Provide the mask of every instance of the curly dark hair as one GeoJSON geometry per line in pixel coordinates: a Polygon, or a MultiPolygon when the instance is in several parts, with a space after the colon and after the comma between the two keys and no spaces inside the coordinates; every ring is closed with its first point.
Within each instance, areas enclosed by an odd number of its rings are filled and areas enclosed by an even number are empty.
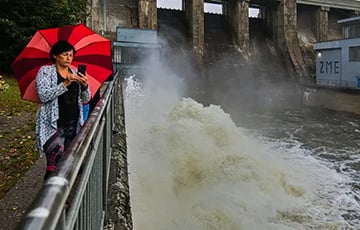
{"type": "Polygon", "coordinates": [[[68,41],[59,40],[59,41],[55,43],[52,47],[50,51],[50,60],[53,62],[55,62],[55,60],[54,56],[64,52],[71,51],[72,49],[74,56],[76,52],[74,46],[67,42],[68,41]]]}

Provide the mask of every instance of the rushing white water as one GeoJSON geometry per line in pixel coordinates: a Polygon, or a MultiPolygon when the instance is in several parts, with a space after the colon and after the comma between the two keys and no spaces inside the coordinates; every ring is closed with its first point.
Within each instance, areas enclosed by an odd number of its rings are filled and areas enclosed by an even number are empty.
{"type": "Polygon", "coordinates": [[[174,85],[169,84],[164,87],[149,90],[133,78],[128,78],[125,93],[126,127],[127,131],[130,192],[134,230],[182,230],[186,229],[207,230],[317,229],[352,229],[342,216],[353,209],[359,209],[355,201],[348,194],[349,189],[345,183],[348,178],[328,168],[294,143],[270,142],[260,137],[251,137],[244,129],[236,126],[229,115],[216,105],[204,106],[190,98],[182,98],[174,85]]]}

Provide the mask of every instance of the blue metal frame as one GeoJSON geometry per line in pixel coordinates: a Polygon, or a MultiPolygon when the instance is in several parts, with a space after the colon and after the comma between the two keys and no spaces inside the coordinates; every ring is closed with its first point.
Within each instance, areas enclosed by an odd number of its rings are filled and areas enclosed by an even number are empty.
{"type": "Polygon", "coordinates": [[[147,66],[139,60],[134,60],[130,63],[124,61],[128,55],[132,54],[126,53],[131,51],[138,54],[138,56],[143,56],[145,59],[145,53],[152,52],[151,58],[152,63],[154,63],[159,59],[160,51],[162,46],[157,40],[157,32],[158,31],[154,30],[131,28],[117,27],[117,40],[113,44],[113,68],[121,74],[126,76],[135,74],[135,75],[143,73],[149,66],[147,66]]]}

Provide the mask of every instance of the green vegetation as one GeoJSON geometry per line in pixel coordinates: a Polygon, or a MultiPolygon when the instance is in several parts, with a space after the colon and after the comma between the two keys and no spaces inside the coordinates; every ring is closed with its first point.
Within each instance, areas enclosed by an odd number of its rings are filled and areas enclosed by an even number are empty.
{"type": "Polygon", "coordinates": [[[14,78],[4,77],[0,81],[0,200],[6,193],[10,189],[33,164],[38,157],[38,153],[35,147],[35,121],[38,104],[21,100],[19,89],[16,81],[14,78]]]}
{"type": "Polygon", "coordinates": [[[42,29],[62,26],[84,22],[87,14],[87,0],[74,0],[70,1],[66,0],[18,0],[14,1],[6,0],[0,0],[1,11],[0,12],[0,35],[1,39],[0,48],[0,72],[11,72],[10,64],[26,45],[37,30],[42,29]]]}

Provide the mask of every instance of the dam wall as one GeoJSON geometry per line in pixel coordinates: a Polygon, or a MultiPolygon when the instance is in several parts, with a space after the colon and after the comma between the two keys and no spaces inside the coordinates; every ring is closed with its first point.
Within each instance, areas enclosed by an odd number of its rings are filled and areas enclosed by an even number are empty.
{"type": "MultiPolygon", "coordinates": [[[[258,71],[250,66],[260,66],[256,61],[263,58],[260,53],[254,50],[263,49],[266,57],[271,66],[276,66],[274,59],[283,66],[277,75],[285,75],[291,81],[297,83],[296,88],[291,84],[289,91],[301,91],[301,103],[312,106],[321,106],[332,109],[358,113],[358,105],[353,102],[358,100],[357,92],[342,90],[318,88],[314,80],[316,71],[315,62],[315,53],[312,46],[316,42],[338,39],[342,38],[342,29],[336,21],[359,14],[360,7],[353,1],[330,1],[262,0],[231,0],[225,1],[183,0],[181,10],[184,17],[185,41],[192,46],[197,65],[202,66],[205,72],[200,74],[206,81],[216,78],[207,68],[214,62],[214,57],[223,56],[215,53],[223,52],[227,55],[230,49],[232,61],[227,58],[228,63],[243,67],[240,72],[258,71]],[[204,11],[204,3],[222,4],[223,14],[214,16],[220,18],[223,28],[216,30],[212,29],[211,20],[207,20],[204,11]],[[259,17],[255,20],[249,19],[249,8],[259,8],[259,17]],[[212,43],[207,36],[214,37],[218,30],[223,40],[217,40],[217,44],[212,43]],[[261,38],[266,44],[261,44],[261,38]],[[261,30],[261,33],[253,32],[261,30]],[[274,49],[278,51],[270,51],[274,49]]],[[[159,30],[159,18],[156,0],[123,0],[119,1],[111,0],[104,1],[93,0],[90,7],[91,13],[87,21],[88,26],[95,30],[104,32],[106,36],[114,40],[117,26],[124,27],[159,30]]],[[[270,74],[264,74],[269,82],[276,84],[277,78],[270,74]]],[[[215,79],[210,87],[214,89],[220,80],[215,79]]],[[[285,97],[292,98],[292,95],[283,94],[279,97],[285,97]]],[[[166,14],[171,16],[171,9],[166,14]]],[[[264,73],[270,71],[264,69],[264,73]]]]}

